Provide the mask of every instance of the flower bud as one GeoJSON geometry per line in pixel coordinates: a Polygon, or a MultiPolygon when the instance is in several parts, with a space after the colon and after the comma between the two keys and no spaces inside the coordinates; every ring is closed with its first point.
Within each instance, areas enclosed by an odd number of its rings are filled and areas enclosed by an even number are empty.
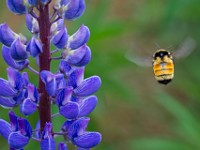
{"type": "Polygon", "coordinates": [[[71,87],[75,88],[82,83],[82,82],[84,78],[84,67],[80,67],[76,68],[73,72],[72,71],[68,77],[68,86],[73,86],[71,87]]]}
{"type": "Polygon", "coordinates": [[[80,96],[88,96],[94,93],[98,90],[101,85],[101,81],[100,77],[96,76],[91,76],[93,77],[90,77],[86,79],[78,86],[74,90],[75,95],[80,96]]]}
{"type": "Polygon", "coordinates": [[[10,97],[5,97],[7,98],[3,97],[0,97],[0,105],[4,108],[14,108],[12,107],[16,106],[16,101],[12,99],[14,98],[10,97]]]}
{"type": "MultiPolygon", "coordinates": [[[[66,57],[64,58],[66,62],[67,62],[71,65],[77,66],[80,67],[87,65],[90,62],[91,58],[91,51],[89,47],[85,45],[83,45],[83,46],[75,50],[72,50],[68,52],[66,57]]],[[[65,51],[63,51],[62,55],[64,56],[65,51]]]]}
{"type": "Polygon", "coordinates": [[[98,100],[96,96],[90,96],[86,98],[82,101],[82,102],[80,106],[79,118],[80,117],[87,116],[89,114],[94,110],[98,102],[98,100]]]}
{"type": "Polygon", "coordinates": [[[85,44],[88,40],[90,36],[90,32],[87,26],[82,25],[78,30],[79,31],[77,31],[71,36],[69,38],[67,46],[68,48],[73,49],[73,50],[78,48],[85,44]]]}
{"type": "Polygon", "coordinates": [[[67,87],[65,88],[58,91],[60,92],[58,92],[56,97],[56,101],[58,105],[59,106],[63,106],[67,104],[67,101],[68,103],[71,99],[73,92],[73,88],[71,87],[67,87]]]}
{"type": "Polygon", "coordinates": [[[33,57],[37,57],[41,52],[42,54],[42,46],[41,42],[37,39],[33,37],[32,37],[28,44],[27,43],[26,51],[30,52],[30,55],[33,57]]]}
{"type": "Polygon", "coordinates": [[[26,15],[26,25],[28,29],[31,33],[38,33],[39,31],[39,25],[37,20],[33,17],[31,16],[33,15],[27,14],[26,15]]]}
{"type": "Polygon", "coordinates": [[[62,29],[58,31],[57,32],[53,37],[52,39],[52,43],[58,48],[60,49],[64,48],[67,43],[68,37],[67,29],[65,28],[62,29]]]}
{"type": "Polygon", "coordinates": [[[4,137],[6,139],[8,139],[9,134],[12,132],[11,129],[11,127],[9,123],[2,119],[0,119],[0,135],[4,137]]]}
{"type": "Polygon", "coordinates": [[[62,80],[63,76],[64,78],[63,74],[55,74],[55,75],[49,71],[45,70],[44,70],[40,73],[40,77],[43,82],[44,84],[45,82],[45,88],[47,92],[50,96],[55,96],[57,89],[57,81],[62,80]]]}
{"type": "Polygon", "coordinates": [[[18,93],[18,91],[11,86],[9,82],[1,78],[0,79],[0,90],[1,88],[0,92],[0,96],[7,97],[12,97],[17,95],[18,93]]]}
{"type": "Polygon", "coordinates": [[[9,47],[10,47],[14,40],[16,39],[17,35],[17,34],[12,31],[6,23],[2,24],[0,24],[0,42],[9,47]]]}
{"type": "Polygon", "coordinates": [[[28,6],[27,8],[26,4],[27,6],[26,1],[22,0],[7,0],[7,6],[10,11],[16,14],[20,15],[24,14],[28,12],[28,6]]]}
{"type": "Polygon", "coordinates": [[[80,17],[84,13],[85,9],[85,0],[62,0],[61,3],[64,13],[64,15],[63,13],[65,19],[70,20],[74,20],[80,17]]]}
{"type": "Polygon", "coordinates": [[[74,138],[74,144],[79,147],[82,148],[87,149],[92,148],[99,144],[101,141],[102,137],[100,133],[98,132],[87,132],[79,136],[74,138]]]}
{"type": "Polygon", "coordinates": [[[19,38],[15,40],[12,44],[10,48],[10,50],[12,58],[16,60],[17,61],[19,61],[24,60],[28,58],[28,53],[26,51],[26,45],[25,45],[21,42],[19,38]]]}
{"type": "Polygon", "coordinates": [[[4,59],[5,62],[11,67],[19,70],[23,70],[25,68],[29,65],[29,61],[27,59],[25,60],[20,61],[16,62],[12,57],[10,53],[10,48],[7,47],[3,45],[2,48],[2,55],[4,59]]]}
{"type": "Polygon", "coordinates": [[[30,138],[21,134],[17,131],[16,132],[12,132],[9,136],[8,138],[8,142],[10,146],[16,149],[20,149],[27,145],[29,141],[30,138]]]}
{"type": "Polygon", "coordinates": [[[70,101],[68,102],[63,106],[60,106],[59,109],[59,113],[63,116],[68,119],[74,119],[78,116],[79,112],[79,107],[78,103],[70,101]]]}
{"type": "Polygon", "coordinates": [[[72,140],[76,137],[84,133],[85,133],[85,131],[90,120],[90,118],[82,117],[84,118],[80,118],[71,124],[68,129],[68,136],[69,140],[72,140]]]}

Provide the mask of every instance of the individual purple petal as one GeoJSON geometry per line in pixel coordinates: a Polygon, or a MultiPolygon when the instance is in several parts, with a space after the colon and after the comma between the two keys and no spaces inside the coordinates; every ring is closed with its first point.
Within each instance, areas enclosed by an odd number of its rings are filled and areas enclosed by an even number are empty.
{"type": "Polygon", "coordinates": [[[41,42],[37,39],[33,37],[32,37],[28,44],[26,48],[27,51],[31,53],[29,54],[33,57],[37,57],[41,52],[42,54],[42,46],[41,42]]]}
{"type": "Polygon", "coordinates": [[[15,106],[16,105],[16,101],[14,101],[12,97],[7,98],[3,97],[0,97],[0,105],[5,108],[11,108],[15,106]]]}
{"type": "Polygon", "coordinates": [[[7,0],[7,6],[10,11],[16,14],[21,15],[27,13],[28,9],[29,8],[27,8],[25,3],[27,3],[23,0],[7,0]]]}
{"type": "Polygon", "coordinates": [[[30,98],[33,102],[38,103],[39,101],[39,93],[37,89],[34,85],[29,83],[28,86],[28,98],[30,98]]]}
{"type": "Polygon", "coordinates": [[[59,90],[56,97],[57,104],[60,106],[66,105],[68,101],[69,102],[70,101],[73,93],[73,88],[71,87],[66,87],[66,88],[59,90]]]}
{"type": "Polygon", "coordinates": [[[46,89],[46,90],[50,96],[51,96],[55,95],[57,88],[56,78],[55,78],[54,74],[53,74],[49,71],[43,70],[40,74],[40,76],[41,80],[45,83],[46,89]]]}
{"type": "Polygon", "coordinates": [[[52,123],[48,122],[45,124],[45,126],[42,132],[42,139],[45,139],[52,138],[52,123]]]}
{"type": "Polygon", "coordinates": [[[18,93],[18,91],[13,88],[8,81],[4,80],[5,79],[0,78],[0,90],[1,88],[0,92],[0,96],[8,97],[12,97],[17,95],[18,93]]]}
{"type": "Polygon", "coordinates": [[[21,90],[23,88],[24,84],[23,79],[20,73],[16,70],[10,67],[8,69],[7,67],[8,80],[11,86],[15,88],[17,90],[21,90]]]}
{"type": "Polygon", "coordinates": [[[59,69],[62,74],[64,74],[65,78],[66,76],[67,78],[72,68],[66,61],[62,60],[61,60],[59,65],[59,69]]]}
{"type": "Polygon", "coordinates": [[[64,106],[60,106],[59,111],[59,113],[63,116],[68,119],[74,119],[78,116],[79,112],[79,107],[78,103],[74,102],[67,102],[64,106]]]}
{"type": "Polygon", "coordinates": [[[54,139],[43,139],[40,144],[40,146],[41,150],[56,150],[56,141],[55,143],[54,139]]]}
{"type": "Polygon", "coordinates": [[[9,47],[10,47],[12,43],[16,38],[17,34],[12,31],[6,23],[2,23],[4,24],[0,24],[0,42],[1,42],[5,45],[9,47]]]}
{"type": "Polygon", "coordinates": [[[68,132],[69,127],[76,121],[74,120],[66,120],[63,124],[61,128],[62,131],[64,132],[68,132]]]}
{"type": "Polygon", "coordinates": [[[29,65],[29,61],[27,59],[19,62],[17,62],[11,57],[10,50],[9,48],[3,45],[2,50],[2,55],[4,59],[4,60],[7,64],[13,68],[20,70],[23,70],[25,68],[29,65]]]}
{"type": "Polygon", "coordinates": [[[21,104],[21,103],[27,96],[27,90],[25,89],[23,89],[17,96],[13,97],[13,99],[16,103],[17,104],[21,104]]]}
{"type": "Polygon", "coordinates": [[[27,72],[23,72],[22,74],[23,82],[24,87],[27,87],[29,83],[29,80],[27,72]]]}
{"type": "Polygon", "coordinates": [[[63,4],[65,4],[64,8],[63,12],[64,10],[64,18],[68,20],[74,20],[80,17],[84,13],[85,9],[85,1],[83,0],[76,0],[70,1],[68,0],[64,0],[63,4]]]}
{"type": "Polygon", "coordinates": [[[94,110],[97,104],[98,100],[96,96],[90,96],[86,98],[85,98],[80,106],[80,110],[79,117],[87,116],[89,114],[94,110]]]}
{"type": "Polygon", "coordinates": [[[18,118],[13,111],[11,111],[7,114],[9,114],[10,123],[11,127],[11,129],[13,132],[18,130],[18,123],[17,118],[18,118]]]}
{"type": "Polygon", "coordinates": [[[21,134],[19,131],[15,131],[17,132],[13,132],[9,135],[8,140],[9,145],[13,148],[18,149],[22,148],[28,144],[30,138],[21,134]]]}
{"type": "Polygon", "coordinates": [[[90,119],[91,118],[82,117],[84,118],[80,118],[74,122],[73,123],[73,124],[69,126],[68,131],[68,136],[69,140],[72,140],[73,138],[83,134],[83,132],[84,134],[87,127],[88,123],[90,119]]]}
{"type": "Polygon", "coordinates": [[[93,77],[90,77],[86,79],[76,88],[74,90],[75,95],[80,96],[88,96],[94,93],[98,90],[101,85],[101,81],[100,77],[96,76],[91,76],[93,77]]]}
{"type": "Polygon", "coordinates": [[[19,130],[21,134],[30,138],[32,134],[32,128],[29,122],[27,122],[29,121],[23,118],[18,118],[19,130]]]}
{"type": "Polygon", "coordinates": [[[31,16],[33,15],[27,14],[26,15],[26,25],[28,29],[31,33],[38,33],[39,31],[39,25],[37,20],[33,17],[31,16]]]}
{"type": "Polygon", "coordinates": [[[24,60],[28,58],[28,53],[26,51],[26,46],[21,42],[19,38],[15,40],[11,45],[10,49],[11,55],[14,60],[19,61],[24,60]]]}
{"type": "Polygon", "coordinates": [[[84,25],[83,25],[77,30],[79,31],[75,32],[71,37],[70,35],[67,46],[71,49],[73,49],[73,50],[78,48],[85,44],[86,44],[86,43],[88,40],[90,36],[90,32],[88,27],[84,25]]]}
{"type": "Polygon", "coordinates": [[[56,32],[61,30],[65,28],[64,19],[59,19],[58,21],[54,22],[51,26],[50,33],[51,35],[55,35],[56,32]]]}
{"type": "Polygon", "coordinates": [[[68,150],[67,145],[65,143],[61,142],[58,144],[58,150],[68,150]]]}
{"type": "Polygon", "coordinates": [[[41,138],[40,125],[40,120],[38,120],[35,128],[35,138],[40,139],[41,138]]]}
{"type": "Polygon", "coordinates": [[[37,109],[37,103],[33,102],[30,98],[26,98],[22,103],[20,106],[20,109],[21,113],[25,115],[26,116],[33,114],[37,109]]]}
{"type": "Polygon", "coordinates": [[[90,148],[94,147],[100,143],[102,138],[101,134],[97,132],[87,132],[79,136],[74,138],[74,144],[79,147],[87,149],[90,148]]]}
{"type": "Polygon", "coordinates": [[[68,77],[68,86],[73,86],[71,87],[75,88],[79,85],[80,85],[84,78],[84,67],[79,67],[81,68],[76,68],[68,77]]]}
{"type": "Polygon", "coordinates": [[[11,127],[9,123],[2,119],[0,119],[0,135],[4,137],[6,139],[8,139],[9,134],[12,132],[11,129],[11,127]]]}
{"type": "Polygon", "coordinates": [[[28,3],[33,6],[37,6],[38,4],[38,0],[28,0],[28,3]]]}
{"type": "MultiPolygon", "coordinates": [[[[79,48],[75,50],[71,51],[69,51],[65,58],[65,62],[66,60],[69,64],[80,67],[83,66],[87,65],[91,59],[91,51],[89,47],[85,45],[84,45],[79,48]]],[[[64,56],[65,56],[65,54],[61,54],[64,56]]],[[[65,52],[66,51],[62,52],[65,53],[65,52]]]]}
{"type": "Polygon", "coordinates": [[[57,33],[53,36],[52,41],[52,42],[56,47],[60,49],[64,48],[67,43],[68,37],[67,29],[66,28],[62,28],[64,29],[57,31],[57,33]]]}

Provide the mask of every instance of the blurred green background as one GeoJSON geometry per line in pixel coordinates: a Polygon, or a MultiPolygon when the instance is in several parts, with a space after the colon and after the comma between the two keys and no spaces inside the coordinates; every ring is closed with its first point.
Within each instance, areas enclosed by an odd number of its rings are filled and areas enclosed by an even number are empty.
{"type": "MultiPolygon", "coordinates": [[[[200,150],[200,90],[199,86],[200,82],[200,60],[199,58],[200,52],[198,44],[200,40],[200,0],[126,0],[122,1],[110,0],[86,0],[87,8],[84,15],[76,21],[72,22],[66,22],[69,34],[74,33],[82,23],[90,27],[91,36],[88,44],[92,51],[92,60],[86,68],[85,77],[93,75],[99,75],[102,80],[102,85],[97,94],[100,102],[94,112],[90,115],[91,119],[88,130],[101,132],[103,137],[101,144],[94,148],[94,150],[193,150],[200,150]],[[147,57],[151,57],[156,48],[154,42],[158,43],[162,48],[166,48],[172,45],[178,46],[188,35],[197,41],[197,46],[191,55],[186,58],[175,61],[175,77],[171,84],[165,85],[158,84],[154,77],[152,68],[141,67],[127,60],[124,55],[128,50],[139,51],[143,54],[147,53],[147,57]]],[[[10,27],[17,33],[22,33],[30,38],[30,34],[25,27],[24,16],[16,16],[9,12],[6,7],[5,1],[2,1],[0,7],[0,23],[7,22],[10,27]]],[[[0,70],[2,77],[6,77],[6,65],[0,56],[0,61],[1,65],[0,70]]],[[[0,137],[0,149],[4,150],[8,149],[5,138],[0,137]]],[[[63,119],[59,117],[53,120],[56,124],[54,129],[58,131],[63,119]]],[[[24,149],[31,150],[39,149],[36,142],[32,142],[24,149]]],[[[29,117],[33,126],[36,123],[38,114],[37,113],[29,117]]],[[[8,110],[0,109],[0,117],[6,119],[8,110]]],[[[30,80],[37,84],[37,79],[30,75],[30,80]]],[[[56,70],[58,62],[52,65],[52,70],[56,70]]],[[[71,145],[69,149],[74,149],[71,145]]],[[[52,111],[56,111],[54,107],[52,111]]],[[[32,63],[33,67],[36,64],[32,63]]]]}

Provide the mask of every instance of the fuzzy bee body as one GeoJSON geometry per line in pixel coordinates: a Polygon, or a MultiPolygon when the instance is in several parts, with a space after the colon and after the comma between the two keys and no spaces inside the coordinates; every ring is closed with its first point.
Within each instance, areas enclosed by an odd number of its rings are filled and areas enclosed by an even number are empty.
{"type": "Polygon", "coordinates": [[[174,75],[174,67],[173,58],[172,54],[168,51],[164,49],[160,49],[156,51],[153,56],[153,68],[155,77],[158,82],[162,84],[167,84],[173,79],[174,75]]]}
{"type": "MultiPolygon", "coordinates": [[[[187,57],[194,49],[196,46],[196,41],[189,37],[187,37],[180,45],[180,46],[173,51],[173,55],[167,50],[163,49],[159,49],[154,53],[153,58],[153,70],[155,78],[159,83],[167,85],[174,77],[174,66],[173,56],[176,58],[176,59],[181,58],[187,57]]],[[[131,51],[127,51],[125,55],[126,58],[130,61],[138,65],[138,66],[147,67],[152,67],[152,58],[148,57],[140,57],[139,55],[135,54],[134,55],[131,51]]]]}

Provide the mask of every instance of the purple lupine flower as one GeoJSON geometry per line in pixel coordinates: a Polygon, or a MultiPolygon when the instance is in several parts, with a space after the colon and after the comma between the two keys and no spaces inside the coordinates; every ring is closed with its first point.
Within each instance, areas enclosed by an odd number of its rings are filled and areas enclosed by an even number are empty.
{"type": "Polygon", "coordinates": [[[26,5],[26,1],[22,0],[7,0],[7,6],[10,11],[14,13],[19,15],[27,13],[28,9],[28,7],[26,5]]]}
{"type": "Polygon", "coordinates": [[[19,70],[23,70],[25,68],[29,65],[29,61],[26,59],[27,60],[18,61],[14,60],[11,55],[10,52],[10,48],[7,47],[3,45],[2,48],[2,55],[4,59],[5,62],[11,67],[19,70]]]}
{"type": "Polygon", "coordinates": [[[71,65],[77,66],[79,67],[87,65],[90,62],[91,58],[91,51],[89,47],[85,45],[84,45],[79,48],[75,50],[72,50],[68,52],[69,51],[63,51],[62,55],[65,60],[71,65]]]}
{"type": "Polygon", "coordinates": [[[50,123],[46,123],[45,127],[42,133],[42,140],[40,144],[41,150],[55,150],[56,148],[56,144],[52,136],[52,124],[50,123]]]}
{"type": "Polygon", "coordinates": [[[39,31],[39,25],[37,21],[34,17],[29,14],[26,14],[26,25],[28,29],[31,33],[38,33],[39,31]]]}
{"type": "Polygon", "coordinates": [[[10,51],[11,55],[13,59],[17,61],[21,61],[24,60],[28,58],[28,54],[26,50],[26,45],[23,44],[19,38],[18,38],[11,44],[10,51]]]}
{"type": "Polygon", "coordinates": [[[41,52],[42,54],[42,45],[40,41],[34,37],[33,36],[27,45],[26,50],[27,51],[31,53],[29,54],[33,57],[37,57],[41,52]]]}
{"type": "MultiPolygon", "coordinates": [[[[8,140],[8,142],[11,148],[20,149],[27,145],[29,141],[32,134],[32,129],[29,122],[26,119],[17,117],[14,113],[15,112],[11,112],[13,111],[9,112],[10,122],[10,124],[4,122],[5,128],[4,134],[7,133],[9,133],[8,138],[6,134],[4,137],[8,140]]],[[[0,123],[1,126],[3,124],[1,123],[0,123]]]]}
{"type": "Polygon", "coordinates": [[[65,19],[70,20],[74,20],[78,18],[83,15],[83,14],[85,10],[85,0],[61,0],[61,5],[63,9],[64,13],[64,15],[63,13],[65,19]]]}
{"type": "MultiPolygon", "coordinates": [[[[23,150],[32,138],[40,143],[40,149],[45,150],[50,149],[55,150],[56,146],[55,137],[62,136],[71,143],[75,145],[80,150],[88,150],[101,142],[101,134],[97,132],[86,131],[90,118],[86,117],[94,110],[98,102],[98,98],[94,94],[99,88],[101,84],[101,79],[95,75],[84,79],[84,73],[86,65],[91,61],[91,51],[87,43],[90,36],[90,32],[88,26],[82,25],[73,35],[68,35],[68,30],[65,25],[64,20],[74,20],[82,16],[85,9],[85,0],[55,0],[55,5],[50,5],[51,0],[7,0],[8,9],[15,14],[19,15],[26,14],[26,25],[32,36],[28,39],[20,33],[18,34],[12,31],[6,23],[0,24],[0,42],[3,44],[2,49],[2,55],[4,60],[9,67],[7,68],[8,80],[0,78],[0,105],[4,108],[13,109],[11,108],[20,106],[20,111],[22,115],[29,116],[38,110],[39,116],[36,128],[33,132],[31,126],[27,119],[18,116],[12,111],[9,112],[10,123],[0,118],[0,133],[8,142],[10,150],[23,150]],[[66,119],[58,132],[53,130],[52,118],[60,115],[66,119]],[[27,68],[39,78],[38,86],[34,85],[29,78],[27,72],[21,72],[27,68]],[[38,69],[34,69],[29,62],[30,57],[36,58],[36,61],[38,69]],[[57,68],[51,66],[52,61],[60,59],[59,67],[57,68]],[[51,115],[51,105],[58,107],[58,113],[51,115]],[[56,50],[51,50],[51,44],[53,44],[56,50]],[[50,6],[53,6],[53,11],[49,11],[50,6]]],[[[63,141],[58,144],[58,150],[67,150],[67,144],[63,141]]]]}
{"type": "Polygon", "coordinates": [[[68,37],[67,29],[65,28],[62,29],[57,31],[55,34],[52,39],[52,43],[58,48],[60,49],[64,48],[67,43],[68,37]]]}
{"type": "Polygon", "coordinates": [[[17,37],[17,34],[12,31],[6,23],[2,24],[0,24],[0,42],[9,47],[10,47],[13,42],[17,37]]]}
{"type": "Polygon", "coordinates": [[[23,100],[22,104],[20,105],[20,109],[21,113],[27,116],[28,115],[30,115],[36,111],[38,103],[39,103],[39,95],[38,91],[34,85],[33,84],[29,84],[27,88],[28,94],[27,98],[23,100]]]}
{"type": "Polygon", "coordinates": [[[68,48],[73,49],[73,50],[78,48],[85,44],[88,40],[90,36],[90,32],[88,27],[84,25],[82,25],[78,30],[78,31],[74,33],[74,34],[69,37],[68,46],[68,48]]]}

